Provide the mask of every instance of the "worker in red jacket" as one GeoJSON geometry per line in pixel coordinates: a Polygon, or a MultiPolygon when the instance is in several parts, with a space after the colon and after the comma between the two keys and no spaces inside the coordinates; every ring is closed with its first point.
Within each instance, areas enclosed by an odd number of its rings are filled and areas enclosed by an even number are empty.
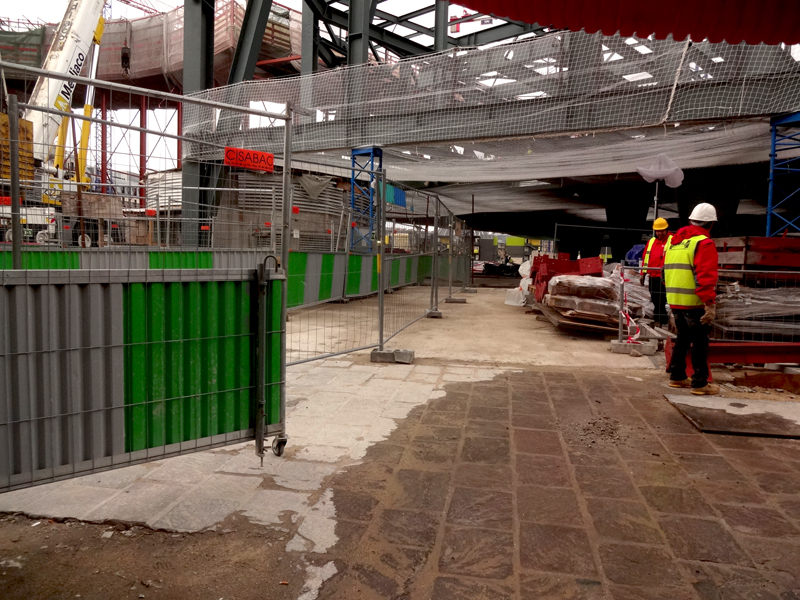
{"type": "Polygon", "coordinates": [[[710,230],[717,218],[715,207],[707,203],[701,203],[694,209],[689,218],[690,225],[678,230],[666,251],[663,271],[668,303],[673,313],[677,332],[677,337],[673,350],[669,367],[671,388],[691,388],[691,393],[697,395],[718,394],[719,386],[708,383],[708,353],[710,325],[716,314],[716,288],[718,277],[718,256],[715,244],[710,237],[710,230]],[[691,380],[686,377],[686,357],[690,349],[693,374],[691,380]]]}
{"type": "Polygon", "coordinates": [[[668,230],[668,221],[663,218],[656,218],[652,227],[654,235],[648,242],[643,257],[643,268],[640,278],[640,283],[644,285],[645,276],[649,274],[649,288],[651,299],[654,305],[654,323],[664,326],[668,323],[668,316],[666,308],[666,292],[661,271],[664,263],[665,248],[670,242],[672,235],[668,230]]]}

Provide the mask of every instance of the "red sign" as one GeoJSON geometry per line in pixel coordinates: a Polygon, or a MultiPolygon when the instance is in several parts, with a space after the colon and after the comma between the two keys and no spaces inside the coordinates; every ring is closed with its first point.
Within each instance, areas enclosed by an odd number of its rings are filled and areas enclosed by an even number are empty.
{"type": "Polygon", "coordinates": [[[7,196],[0,196],[0,206],[11,206],[11,197],[7,196]]]}
{"type": "Polygon", "coordinates": [[[230,147],[226,147],[224,153],[224,164],[227,166],[238,167],[265,172],[273,172],[274,168],[274,154],[264,152],[230,147]]]}

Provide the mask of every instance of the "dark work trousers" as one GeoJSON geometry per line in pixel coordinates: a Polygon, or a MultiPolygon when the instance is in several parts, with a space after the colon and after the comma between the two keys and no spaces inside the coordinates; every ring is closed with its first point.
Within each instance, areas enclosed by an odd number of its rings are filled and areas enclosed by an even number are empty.
{"type": "Polygon", "coordinates": [[[700,388],[706,386],[708,382],[708,358],[709,336],[712,326],[701,324],[700,320],[704,313],[704,307],[694,309],[673,309],[677,331],[677,338],[673,347],[669,368],[671,381],[681,381],[687,379],[686,366],[687,353],[691,350],[691,363],[694,372],[692,376],[692,388],[700,388]]]}
{"type": "Polygon", "coordinates": [[[649,281],[649,288],[651,300],[654,305],[654,320],[656,324],[665,325],[668,323],[668,316],[666,308],[666,290],[662,277],[655,277],[650,274],[649,281]]]}

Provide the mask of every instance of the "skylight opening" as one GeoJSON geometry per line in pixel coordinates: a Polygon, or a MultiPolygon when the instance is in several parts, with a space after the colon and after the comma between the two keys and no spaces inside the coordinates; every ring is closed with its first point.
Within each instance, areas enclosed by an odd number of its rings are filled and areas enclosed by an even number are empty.
{"type": "Polygon", "coordinates": [[[517,187],[532,187],[548,185],[550,184],[547,181],[535,180],[524,180],[526,181],[521,181],[517,183],[517,187]]]}
{"type": "Polygon", "coordinates": [[[409,151],[402,151],[402,154],[411,155],[411,152],[409,151]]]}
{"type": "Polygon", "coordinates": [[[713,79],[713,76],[710,74],[706,73],[702,73],[698,76],[703,80],[708,80],[713,79]]]}
{"type": "Polygon", "coordinates": [[[641,54],[645,55],[653,52],[651,49],[643,45],[639,45],[641,46],[636,46],[634,49],[641,54]]]}
{"type": "Polygon", "coordinates": [[[609,47],[603,44],[602,47],[602,51],[608,51],[609,49],[609,47]]]}
{"type": "Polygon", "coordinates": [[[617,53],[609,52],[607,52],[603,54],[603,58],[604,62],[611,62],[623,59],[623,57],[617,53]]]}
{"type": "Polygon", "coordinates": [[[507,60],[512,60],[512,59],[514,55],[514,51],[512,50],[510,50],[504,53],[504,58],[507,60]]]}
{"type": "Polygon", "coordinates": [[[623,75],[624,79],[630,82],[633,82],[651,78],[654,76],[647,72],[640,72],[636,73],[627,75],[623,75]]]}
{"type": "Polygon", "coordinates": [[[718,56],[711,59],[713,63],[719,63],[724,62],[724,60],[723,58],[718,56]]]}
{"type": "Polygon", "coordinates": [[[485,77],[483,78],[489,77],[493,77],[499,74],[497,71],[491,71],[480,75],[478,78],[481,77],[485,77]]]}
{"type": "Polygon", "coordinates": [[[460,154],[458,155],[463,155],[464,153],[464,148],[460,146],[456,145],[452,145],[454,146],[451,146],[451,152],[454,152],[460,154]]]}
{"type": "MultiPolygon", "coordinates": [[[[548,75],[558,73],[562,71],[566,72],[569,68],[560,68],[552,66],[545,67],[532,69],[536,72],[542,75],[548,75]]],[[[533,65],[529,66],[533,68],[533,65]]]]}
{"type": "Polygon", "coordinates": [[[545,98],[550,96],[546,92],[542,91],[535,92],[523,94],[516,96],[516,100],[523,100],[532,99],[545,98]]]}
{"type": "Polygon", "coordinates": [[[637,87],[646,87],[658,85],[658,82],[648,82],[650,83],[638,84],[637,87]]]}
{"type": "Polygon", "coordinates": [[[641,43],[636,39],[632,37],[625,40],[625,44],[629,45],[633,45],[641,43]]]}
{"type": "Polygon", "coordinates": [[[502,78],[494,78],[492,79],[479,80],[478,83],[485,86],[489,87],[493,87],[510,83],[518,81],[514,79],[502,78]]]}
{"type": "Polygon", "coordinates": [[[696,72],[703,71],[703,68],[696,63],[694,62],[689,62],[689,67],[691,71],[696,72]]]}
{"type": "Polygon", "coordinates": [[[535,60],[534,63],[541,63],[539,64],[548,63],[556,63],[557,61],[555,58],[547,57],[546,58],[540,59],[535,60]]]}

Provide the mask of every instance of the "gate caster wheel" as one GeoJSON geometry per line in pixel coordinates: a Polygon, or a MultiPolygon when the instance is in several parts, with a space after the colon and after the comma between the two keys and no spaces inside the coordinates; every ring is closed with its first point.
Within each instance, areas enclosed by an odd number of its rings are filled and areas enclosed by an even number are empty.
{"type": "Polygon", "coordinates": [[[287,444],[288,438],[284,437],[278,437],[276,436],[273,440],[272,445],[272,449],[274,454],[279,457],[283,455],[286,444],[287,444]]]}

